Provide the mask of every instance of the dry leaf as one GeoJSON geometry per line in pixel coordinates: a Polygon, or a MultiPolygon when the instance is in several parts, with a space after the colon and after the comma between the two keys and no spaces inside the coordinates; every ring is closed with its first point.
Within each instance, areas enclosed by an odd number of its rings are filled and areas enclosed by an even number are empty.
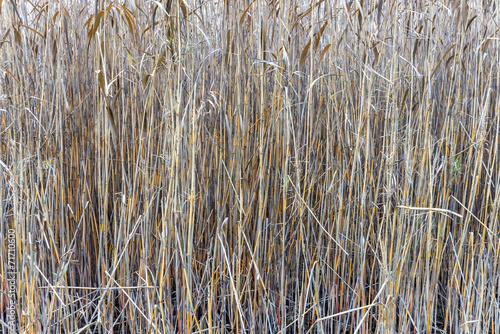
{"type": "Polygon", "coordinates": [[[301,53],[299,63],[301,67],[304,63],[307,57],[309,48],[310,48],[311,43],[311,39],[306,45],[302,51],[301,53]]]}

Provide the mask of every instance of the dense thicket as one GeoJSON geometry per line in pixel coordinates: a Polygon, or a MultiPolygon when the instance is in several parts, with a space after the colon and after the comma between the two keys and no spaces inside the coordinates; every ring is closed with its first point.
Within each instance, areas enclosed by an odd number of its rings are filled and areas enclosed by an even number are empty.
{"type": "MultiPolygon", "coordinates": [[[[17,325],[30,333],[117,332],[206,333],[345,333],[500,333],[499,196],[499,20],[498,1],[248,1],[173,0],[112,2],[0,1],[0,175],[1,255],[7,253],[8,229],[16,229],[17,325]]],[[[0,324],[6,329],[6,308],[12,301],[0,295],[0,324]]],[[[0,265],[2,288],[6,292],[6,255],[0,265]]]]}

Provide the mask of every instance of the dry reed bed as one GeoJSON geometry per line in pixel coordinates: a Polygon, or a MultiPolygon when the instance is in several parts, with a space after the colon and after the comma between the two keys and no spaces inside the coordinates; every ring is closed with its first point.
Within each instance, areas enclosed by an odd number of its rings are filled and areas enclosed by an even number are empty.
{"type": "MultiPolygon", "coordinates": [[[[3,1],[0,28],[1,135],[0,168],[1,255],[7,251],[6,230],[16,230],[17,324],[25,333],[126,332],[192,333],[196,332],[379,333],[500,333],[499,288],[500,281],[498,208],[499,154],[498,0],[489,8],[483,2],[452,1],[419,3],[411,1],[321,1],[296,5],[286,1],[239,1],[211,2],[164,0],[138,3],[37,1],[3,1]]],[[[1,294],[0,317],[5,331],[7,295],[1,294]]],[[[6,262],[3,256],[0,272],[5,290],[6,262]]]]}

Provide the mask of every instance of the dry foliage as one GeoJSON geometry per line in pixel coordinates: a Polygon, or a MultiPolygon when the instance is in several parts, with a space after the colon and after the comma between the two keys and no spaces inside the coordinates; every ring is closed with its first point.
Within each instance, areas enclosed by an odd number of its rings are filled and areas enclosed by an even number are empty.
{"type": "MultiPolygon", "coordinates": [[[[0,187],[1,243],[0,286],[6,290],[7,229],[16,229],[17,325],[23,333],[356,333],[500,333],[500,299],[499,152],[499,1],[272,1],[228,1],[174,0],[109,2],[99,1],[0,1],[0,187]]],[[[5,308],[9,302],[2,292],[0,304],[0,324],[6,332],[5,308]]]]}

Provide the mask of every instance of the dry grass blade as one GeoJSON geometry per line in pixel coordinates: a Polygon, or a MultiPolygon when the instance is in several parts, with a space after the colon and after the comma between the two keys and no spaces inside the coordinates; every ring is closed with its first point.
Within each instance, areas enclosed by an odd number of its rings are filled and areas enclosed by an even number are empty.
{"type": "Polygon", "coordinates": [[[435,212],[448,213],[456,216],[460,218],[463,218],[463,216],[457,213],[450,210],[437,208],[433,208],[417,207],[399,206],[396,207],[409,210],[424,211],[431,211],[435,212]]]}
{"type": "Polygon", "coordinates": [[[302,51],[300,55],[299,63],[301,67],[305,62],[305,61],[307,58],[309,49],[311,45],[311,41],[313,40],[309,40],[309,41],[305,46],[302,51]]]}

